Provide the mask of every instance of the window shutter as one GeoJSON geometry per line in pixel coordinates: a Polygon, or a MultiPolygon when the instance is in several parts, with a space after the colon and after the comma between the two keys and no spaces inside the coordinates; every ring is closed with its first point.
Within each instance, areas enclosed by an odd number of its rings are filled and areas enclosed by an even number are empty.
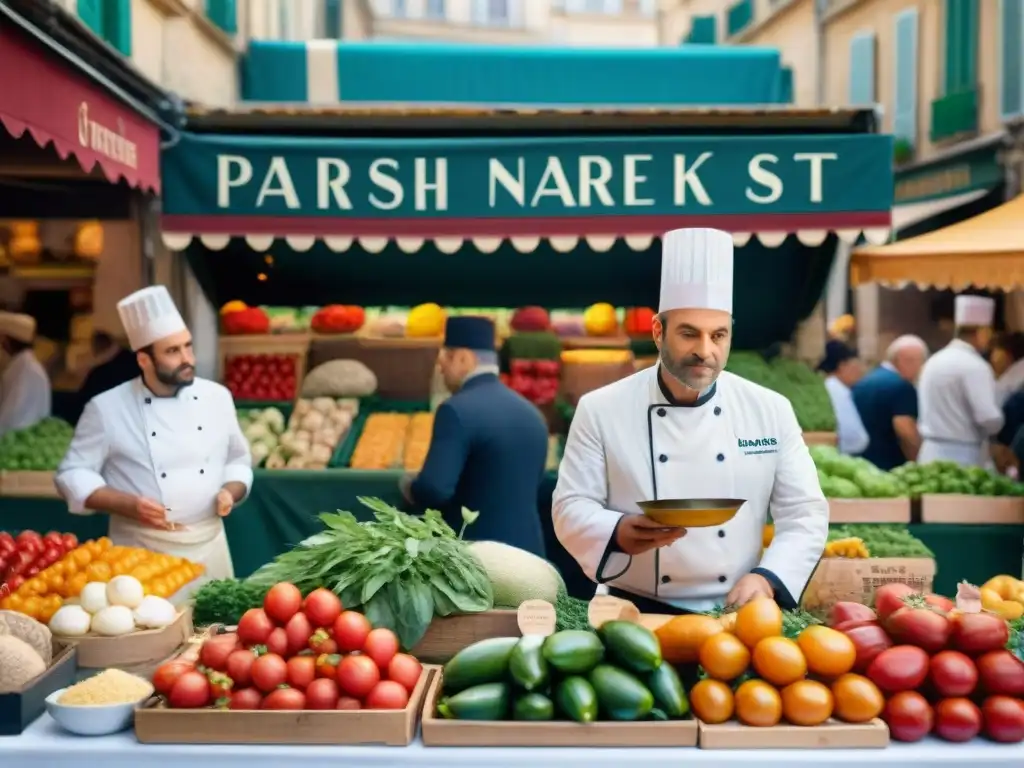
{"type": "Polygon", "coordinates": [[[707,16],[697,16],[692,19],[690,33],[684,41],[685,43],[702,44],[715,44],[717,41],[717,18],[713,15],[707,16]]]}
{"type": "Polygon", "coordinates": [[[228,35],[234,35],[237,31],[237,15],[236,0],[206,0],[206,14],[210,21],[228,35]]]}
{"type": "Polygon", "coordinates": [[[103,38],[125,56],[131,56],[132,44],[131,0],[103,0],[103,38]]]}
{"type": "Polygon", "coordinates": [[[875,104],[875,36],[871,33],[862,33],[853,37],[850,43],[849,99],[850,105],[861,106],[875,104]]]}
{"type": "Polygon", "coordinates": [[[525,26],[524,4],[510,0],[506,5],[506,11],[507,15],[506,22],[511,28],[521,28],[525,26]]]}
{"type": "Polygon", "coordinates": [[[1012,117],[1020,115],[1024,109],[1024,56],[1021,49],[1024,44],[1024,0],[1002,0],[1001,15],[1001,112],[1004,117],[1012,117]]]}
{"type": "Polygon", "coordinates": [[[978,12],[977,0],[946,0],[945,5],[946,16],[945,21],[946,58],[944,84],[947,95],[973,90],[977,83],[978,12]]]}
{"type": "Polygon", "coordinates": [[[793,104],[794,100],[794,73],[792,67],[783,67],[780,71],[780,76],[779,81],[780,85],[779,94],[779,103],[784,104],[793,104]]]}
{"type": "Polygon", "coordinates": [[[475,25],[486,25],[489,20],[489,15],[488,0],[473,0],[472,11],[472,20],[475,25]]]}
{"type": "Polygon", "coordinates": [[[77,0],[77,13],[81,21],[98,36],[103,37],[103,0],[77,0]]]}
{"type": "Polygon", "coordinates": [[[917,9],[908,9],[897,16],[895,24],[896,51],[895,56],[895,84],[892,132],[896,138],[904,140],[912,146],[916,145],[917,123],[918,34],[919,24],[917,9]]]}

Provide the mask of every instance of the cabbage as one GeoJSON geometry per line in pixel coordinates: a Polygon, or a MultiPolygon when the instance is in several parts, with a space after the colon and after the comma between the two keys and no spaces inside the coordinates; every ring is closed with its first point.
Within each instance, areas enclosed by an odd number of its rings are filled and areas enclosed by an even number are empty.
{"type": "Polygon", "coordinates": [[[267,426],[270,430],[276,434],[282,433],[285,429],[285,419],[283,414],[278,408],[268,408],[262,412],[259,420],[267,426]]]}
{"type": "Polygon", "coordinates": [[[254,422],[247,427],[244,431],[244,435],[250,444],[256,441],[266,437],[271,434],[267,425],[261,422],[254,422]]]}

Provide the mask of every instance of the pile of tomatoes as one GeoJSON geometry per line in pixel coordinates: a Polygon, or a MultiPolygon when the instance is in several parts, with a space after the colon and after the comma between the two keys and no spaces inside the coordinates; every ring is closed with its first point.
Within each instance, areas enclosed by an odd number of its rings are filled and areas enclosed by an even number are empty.
{"type": "Polygon", "coordinates": [[[32,530],[23,530],[16,537],[7,532],[0,532],[0,598],[18,590],[24,581],[31,578],[60,560],[69,552],[78,547],[78,541],[74,534],[51,531],[44,535],[32,530]]]}
{"type": "Polygon", "coordinates": [[[854,669],[863,672],[887,697],[882,716],[895,740],[916,742],[930,733],[950,742],[964,742],[980,735],[1001,743],[1024,742],[1024,663],[1005,648],[1010,637],[1007,622],[994,612],[959,612],[952,601],[942,596],[917,594],[905,584],[887,584],[876,591],[874,610],[856,603],[838,603],[831,611],[829,625],[845,635],[853,644],[856,654],[854,669]]]}
{"type": "Polygon", "coordinates": [[[224,383],[235,399],[246,401],[289,402],[294,400],[296,395],[297,357],[289,355],[276,355],[257,354],[233,356],[227,359],[225,365],[224,383]]]}
{"type": "Polygon", "coordinates": [[[338,597],[327,589],[316,589],[304,598],[293,584],[279,583],[268,591],[262,608],[249,609],[241,618],[236,632],[216,635],[204,641],[195,662],[179,658],[158,667],[153,678],[154,687],[173,708],[200,708],[212,706],[237,710],[315,710],[404,709],[423,672],[421,663],[411,655],[399,653],[399,641],[391,629],[374,628],[364,614],[344,609],[338,597]]]}

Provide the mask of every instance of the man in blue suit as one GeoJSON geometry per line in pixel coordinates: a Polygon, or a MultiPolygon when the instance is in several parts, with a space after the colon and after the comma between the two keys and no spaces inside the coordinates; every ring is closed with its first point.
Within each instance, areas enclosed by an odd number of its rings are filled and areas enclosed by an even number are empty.
{"type": "Polygon", "coordinates": [[[446,323],[444,347],[439,355],[439,367],[452,396],[436,410],[430,449],[420,474],[403,480],[402,490],[407,499],[417,506],[441,511],[446,521],[457,531],[462,527],[462,507],[479,512],[477,520],[466,529],[467,539],[497,541],[545,556],[542,530],[537,501],[546,462],[548,438],[547,428],[538,408],[500,382],[494,324],[484,317],[450,317],[446,323]]]}

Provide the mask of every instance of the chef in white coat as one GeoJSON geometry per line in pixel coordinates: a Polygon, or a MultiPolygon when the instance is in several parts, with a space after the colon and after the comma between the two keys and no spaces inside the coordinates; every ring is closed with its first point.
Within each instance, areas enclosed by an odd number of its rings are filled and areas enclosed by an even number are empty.
{"type": "Polygon", "coordinates": [[[995,301],[987,297],[962,295],[955,298],[955,338],[926,362],[922,370],[919,385],[919,427],[922,443],[917,459],[920,464],[944,459],[964,466],[991,466],[989,439],[1000,431],[1005,417],[997,400],[994,372],[984,356],[991,341],[995,309],[995,301]]]}
{"type": "Polygon", "coordinates": [[[660,305],[653,332],[661,363],[581,397],[570,428],[554,494],[552,514],[556,536],[592,580],[608,587],[611,594],[631,600],[641,611],[665,613],[708,610],[716,605],[745,603],[758,596],[768,596],[786,608],[796,606],[823,552],[828,530],[828,507],[792,407],[785,397],[724,371],[732,336],[733,241],[730,234],[712,229],[685,229],[666,233],[663,244],[660,305]],[[689,529],[664,528],[642,516],[636,502],[644,499],[736,498],[746,501],[733,519],[721,526],[689,529]],[[762,552],[762,534],[769,508],[775,524],[775,536],[767,551],[762,552]]]}
{"type": "Polygon", "coordinates": [[[249,447],[240,430],[231,394],[218,383],[195,377],[192,337],[165,287],[155,286],[136,292],[118,303],[118,311],[132,349],[136,354],[143,375],[94,397],[85,407],[69,449],[57,472],[56,483],[72,514],[109,513],[110,536],[115,544],[139,547],[183,557],[206,566],[207,578],[231,578],[234,572],[222,519],[249,494],[253,477],[249,447]]]}
{"type": "Polygon", "coordinates": [[[51,414],[52,398],[51,382],[45,370],[33,352],[36,329],[36,321],[29,315],[6,312],[0,312],[0,338],[9,361],[0,380],[0,434],[31,427],[51,414]]]}

